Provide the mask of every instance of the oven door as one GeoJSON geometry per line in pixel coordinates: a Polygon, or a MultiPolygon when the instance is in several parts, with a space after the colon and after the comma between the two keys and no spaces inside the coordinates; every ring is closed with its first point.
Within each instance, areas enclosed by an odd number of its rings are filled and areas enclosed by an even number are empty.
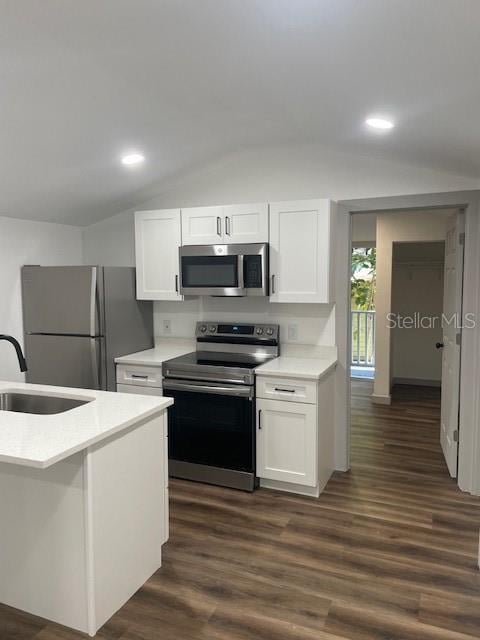
{"type": "Polygon", "coordinates": [[[174,404],[169,410],[169,457],[172,461],[248,473],[254,476],[255,464],[255,408],[253,388],[248,386],[169,379],[163,381],[163,395],[174,398],[174,404]]]}

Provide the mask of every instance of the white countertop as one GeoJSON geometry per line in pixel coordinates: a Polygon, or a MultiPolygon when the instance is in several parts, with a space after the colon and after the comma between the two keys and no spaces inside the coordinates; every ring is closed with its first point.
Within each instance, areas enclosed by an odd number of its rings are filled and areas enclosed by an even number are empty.
{"type": "Polygon", "coordinates": [[[314,379],[318,380],[332,371],[335,367],[337,363],[337,357],[334,355],[320,358],[307,358],[287,356],[281,356],[270,361],[256,368],[254,372],[258,375],[276,377],[295,378],[314,379]]]}
{"type": "MultiPolygon", "coordinates": [[[[281,350],[286,354],[272,360],[267,363],[256,368],[255,372],[260,375],[283,377],[296,377],[310,379],[319,379],[335,368],[337,361],[337,352],[336,347],[321,347],[314,345],[291,344],[282,346],[281,350]]],[[[194,340],[169,338],[165,338],[152,349],[115,358],[115,363],[124,364],[158,367],[165,361],[185,354],[195,350],[196,344],[194,340]]]]}
{"type": "Polygon", "coordinates": [[[115,358],[115,363],[120,364],[148,366],[161,366],[164,361],[183,355],[190,352],[195,351],[195,340],[181,340],[165,339],[164,341],[157,343],[155,347],[151,349],[115,358]]]}
{"type": "Polygon", "coordinates": [[[43,415],[20,413],[0,410],[0,462],[4,462],[39,468],[45,468],[112,435],[145,419],[160,413],[173,403],[172,399],[168,398],[57,387],[14,382],[0,382],[0,393],[7,391],[93,400],[86,404],[62,413],[51,415],[43,415]]]}

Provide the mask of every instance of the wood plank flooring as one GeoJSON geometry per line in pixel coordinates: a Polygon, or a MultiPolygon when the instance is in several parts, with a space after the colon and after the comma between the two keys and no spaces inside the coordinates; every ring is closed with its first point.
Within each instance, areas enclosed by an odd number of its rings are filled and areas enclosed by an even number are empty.
{"type": "MultiPolygon", "coordinates": [[[[439,391],[433,388],[396,388],[391,408],[370,404],[370,382],[353,383],[352,470],[347,474],[336,473],[319,499],[305,498],[264,490],[250,494],[181,481],[171,482],[171,537],[164,554],[164,566],[97,634],[103,640],[274,640],[463,640],[480,637],[480,575],[477,564],[480,500],[460,492],[446,470],[439,444],[439,391]]],[[[85,636],[5,607],[0,607],[0,640],[77,640],[85,636]]]]}

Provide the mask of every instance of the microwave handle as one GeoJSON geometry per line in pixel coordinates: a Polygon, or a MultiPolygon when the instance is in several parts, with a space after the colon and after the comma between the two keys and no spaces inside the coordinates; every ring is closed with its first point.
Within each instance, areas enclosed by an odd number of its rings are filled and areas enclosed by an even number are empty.
{"type": "Polygon", "coordinates": [[[238,288],[244,290],[245,288],[244,267],[244,255],[242,254],[243,255],[238,255],[238,288]]]}

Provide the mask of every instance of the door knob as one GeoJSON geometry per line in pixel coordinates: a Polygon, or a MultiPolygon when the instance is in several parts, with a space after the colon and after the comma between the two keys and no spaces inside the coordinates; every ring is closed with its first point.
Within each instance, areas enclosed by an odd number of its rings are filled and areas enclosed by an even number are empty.
{"type": "Polygon", "coordinates": [[[442,342],[436,342],[436,344],[435,345],[437,349],[440,349],[444,347],[444,343],[442,342]]]}

